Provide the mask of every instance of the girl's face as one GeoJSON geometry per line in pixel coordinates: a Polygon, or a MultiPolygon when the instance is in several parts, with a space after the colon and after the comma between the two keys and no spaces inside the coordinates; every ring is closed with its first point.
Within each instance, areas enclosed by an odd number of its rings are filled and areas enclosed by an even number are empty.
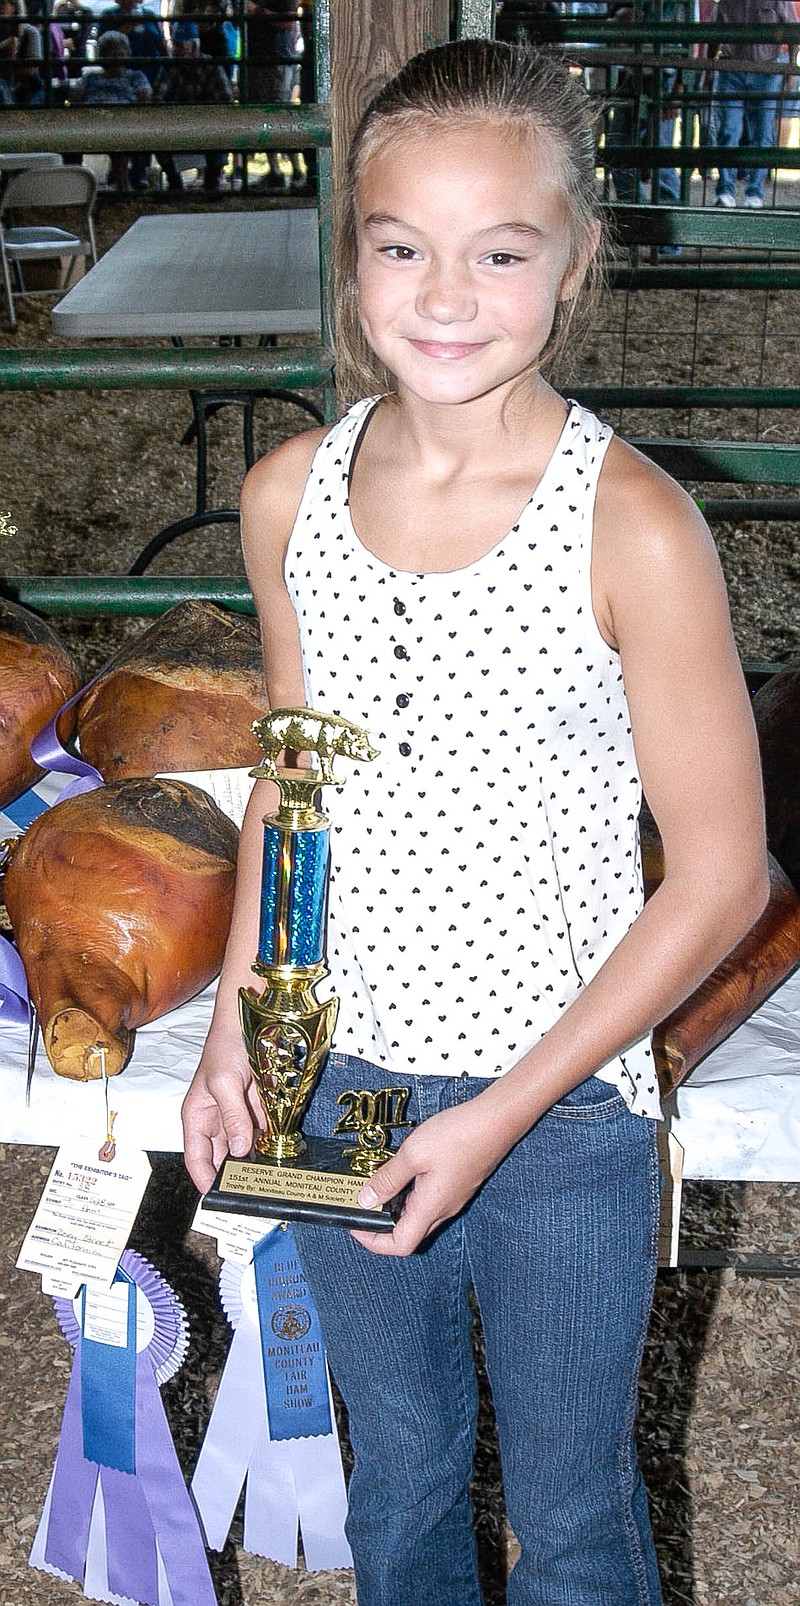
{"type": "Polygon", "coordinates": [[[548,142],[505,125],[468,122],[452,129],[432,124],[430,131],[394,137],[366,161],[356,190],[359,302],[363,331],[374,353],[396,377],[399,391],[439,405],[460,404],[495,392],[501,402],[522,374],[535,368],[551,329],[558,301],[576,293],[584,269],[569,271],[571,248],[567,208],[559,187],[559,160],[548,142]]]}

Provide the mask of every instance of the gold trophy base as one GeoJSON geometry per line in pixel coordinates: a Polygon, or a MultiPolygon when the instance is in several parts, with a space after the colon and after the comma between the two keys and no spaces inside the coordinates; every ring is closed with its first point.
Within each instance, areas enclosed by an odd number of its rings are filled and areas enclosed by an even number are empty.
{"type": "Polygon", "coordinates": [[[375,1231],[391,1231],[401,1211],[406,1190],[378,1209],[365,1209],[356,1203],[366,1176],[351,1169],[355,1148],[352,1143],[332,1137],[307,1137],[305,1151],[295,1159],[279,1161],[258,1153],[254,1148],[247,1159],[227,1158],[222,1164],[213,1185],[202,1201],[203,1208],[287,1220],[294,1220],[375,1231]]]}

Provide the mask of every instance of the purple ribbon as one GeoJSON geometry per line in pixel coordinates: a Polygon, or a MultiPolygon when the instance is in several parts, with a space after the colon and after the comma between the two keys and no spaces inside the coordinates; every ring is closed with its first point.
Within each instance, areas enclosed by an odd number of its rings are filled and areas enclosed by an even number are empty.
{"type": "Polygon", "coordinates": [[[4,1025],[28,1025],[30,1016],[27,981],[23,963],[15,946],[5,937],[0,936],[0,1028],[4,1025]]]}
{"type": "Polygon", "coordinates": [[[97,1464],[86,1461],[82,1454],[82,1421],[80,1375],[80,1340],[78,1342],[67,1393],[53,1480],[51,1512],[44,1554],[46,1562],[83,1584],[90,1523],[99,1468],[97,1464]]]}
{"type": "Polygon", "coordinates": [[[159,1549],[164,1565],[174,1606],[217,1606],[199,1524],[184,1481],[152,1368],[145,1357],[140,1357],[141,1372],[137,1377],[137,1390],[141,1403],[137,1410],[140,1420],[137,1447],[141,1485],[148,1504],[159,1549]]]}
{"type": "Polygon", "coordinates": [[[105,1517],[108,1586],[111,1592],[141,1602],[143,1606],[160,1606],[158,1558],[160,1554],[174,1606],[215,1606],[215,1598],[199,1524],[184,1481],[164,1412],[151,1360],[145,1353],[136,1357],[136,1475],[129,1475],[86,1459],[82,1453],[82,1425],[79,1338],[68,1390],[53,1480],[48,1523],[43,1550],[44,1562],[83,1585],[98,1481],[101,1487],[105,1517]]]}
{"type": "Polygon", "coordinates": [[[104,784],[103,778],[97,769],[64,747],[57,734],[58,723],[62,716],[84,697],[100,675],[96,675],[65,702],[49,722],[32,740],[30,746],[31,756],[40,768],[71,775],[75,778],[60,795],[58,801],[94,789],[104,784]]]}
{"type": "Polygon", "coordinates": [[[155,1532],[149,1506],[138,1478],[111,1468],[101,1467],[99,1473],[105,1512],[106,1567],[109,1588],[113,1593],[149,1603],[153,1601],[159,1606],[158,1562],[155,1532]]]}

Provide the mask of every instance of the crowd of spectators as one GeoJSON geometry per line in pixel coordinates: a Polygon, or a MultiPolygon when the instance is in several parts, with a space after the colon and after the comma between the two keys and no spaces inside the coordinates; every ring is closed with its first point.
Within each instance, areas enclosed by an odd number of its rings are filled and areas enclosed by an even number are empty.
{"type": "MultiPolygon", "coordinates": [[[[799,0],[635,0],[524,0],[498,0],[496,35],[511,39],[559,38],[554,18],[591,19],[638,31],[630,45],[621,32],[618,60],[605,70],[584,66],[584,78],[602,105],[605,143],[609,150],[646,146],[669,150],[677,143],[710,145],[722,150],[714,197],[718,207],[737,205],[737,181],[743,184],[742,204],[747,208],[763,207],[769,168],[749,166],[743,169],[735,154],[741,145],[765,151],[790,142],[800,106],[797,95],[798,44],[776,33],[772,40],[725,39],[703,46],[681,43],[682,24],[694,22],[779,30],[800,24],[799,0]],[[675,41],[653,48],[642,35],[642,28],[653,22],[675,24],[675,41]],[[684,55],[687,68],[656,65],[658,48],[672,58],[684,55]]],[[[610,166],[612,191],[617,200],[673,205],[689,199],[688,180],[665,157],[652,171],[615,164],[610,166]]]]}
{"type": "MultiPolygon", "coordinates": [[[[79,106],[121,106],[143,104],[218,104],[230,102],[285,104],[299,99],[303,58],[311,36],[311,0],[177,0],[167,6],[153,0],[0,0],[0,108],[67,104],[79,106]]],[[[309,162],[301,156],[270,154],[261,181],[267,188],[309,189],[309,162]]],[[[154,171],[150,152],[114,156],[111,166],[112,181],[122,193],[146,187],[154,171]]],[[[204,186],[210,196],[220,193],[226,153],[205,150],[200,156],[204,186]]],[[[173,154],[165,150],[156,154],[169,191],[182,189],[181,167],[173,154]]],[[[309,48],[301,90],[306,98],[314,98],[313,67],[309,48]]]]}
{"type": "MultiPolygon", "coordinates": [[[[314,98],[311,28],[312,0],[93,0],[0,0],[0,108],[49,105],[220,104],[232,101],[273,105],[314,98]]],[[[647,44],[628,45],[621,30],[618,63],[592,67],[588,48],[584,53],[586,82],[603,106],[604,138],[610,150],[642,145],[670,148],[686,135],[680,121],[696,117],[699,141],[732,153],[741,144],[767,149],[787,140],[797,111],[796,42],[722,43],[713,54],[680,45],[681,23],[693,20],[779,26],[800,21],[799,0],[533,0],[497,0],[496,34],[506,39],[554,39],[561,18],[614,22],[622,30],[655,20],[676,23],[675,53],[686,54],[687,69],[642,67],[633,59],[647,44]]],[[[611,184],[618,200],[676,204],[688,194],[678,169],[664,159],[651,178],[631,166],[611,165],[611,184]]],[[[313,189],[313,156],[269,153],[260,183],[268,189],[313,189]]],[[[112,179],[120,190],[144,188],[155,170],[149,152],[113,159],[112,179]]],[[[715,195],[719,206],[735,206],[739,165],[730,153],[720,159],[715,195]]],[[[219,194],[225,162],[220,152],[206,151],[200,156],[207,194],[219,194]]],[[[744,173],[743,205],[763,206],[768,168],[744,173]]],[[[174,194],[183,187],[181,160],[166,150],[156,156],[168,190],[174,194]]]]}

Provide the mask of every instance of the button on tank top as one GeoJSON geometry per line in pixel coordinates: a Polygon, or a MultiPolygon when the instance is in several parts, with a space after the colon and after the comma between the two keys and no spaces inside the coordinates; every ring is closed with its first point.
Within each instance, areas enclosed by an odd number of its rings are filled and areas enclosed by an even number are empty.
{"type": "MultiPolygon", "coordinates": [[[[362,546],[347,506],[350,467],[376,398],[352,407],[317,449],[290,540],[284,572],[299,624],[307,703],[365,726],[380,753],[370,765],[349,765],[344,789],[325,788],[323,805],[332,818],[327,958],[340,1006],[333,1046],[384,1067],[391,1082],[412,1074],[500,1076],[523,1057],[591,979],[634,921],[644,901],[637,826],[641,791],[619,658],[599,633],[592,609],[590,569],[595,490],[611,430],[573,402],[548,467],[512,529],[488,554],[458,572],[417,574],[391,568],[362,546]]],[[[632,1111],[657,1117],[661,1110],[649,1041],[643,1040],[595,1072],[619,1088],[632,1111]]]]}

